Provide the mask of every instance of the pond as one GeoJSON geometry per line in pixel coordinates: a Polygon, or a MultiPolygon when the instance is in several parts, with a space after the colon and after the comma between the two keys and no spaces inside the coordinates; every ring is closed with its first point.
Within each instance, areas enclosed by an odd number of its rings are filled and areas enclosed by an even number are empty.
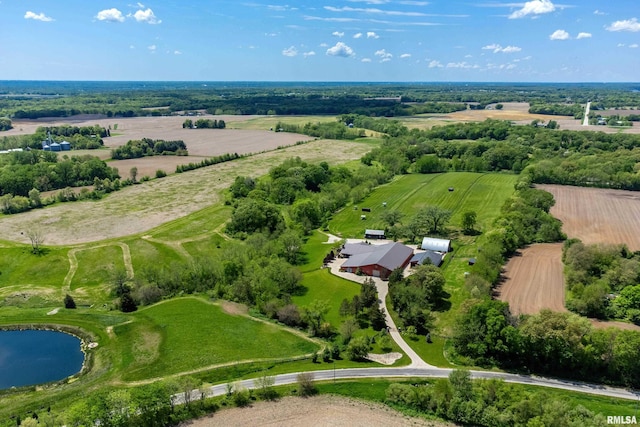
{"type": "Polygon", "coordinates": [[[0,331],[0,389],[32,385],[61,380],[77,373],[81,370],[84,359],[84,354],[81,350],[81,342],[79,338],[62,332],[39,330],[17,330],[13,331],[0,331]]]}

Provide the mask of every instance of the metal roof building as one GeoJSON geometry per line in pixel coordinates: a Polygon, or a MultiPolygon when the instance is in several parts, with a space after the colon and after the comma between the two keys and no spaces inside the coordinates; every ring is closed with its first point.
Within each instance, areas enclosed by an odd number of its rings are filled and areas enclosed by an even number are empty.
{"type": "Polygon", "coordinates": [[[356,273],[358,270],[364,274],[385,279],[388,278],[393,270],[400,267],[403,268],[408,264],[413,254],[413,249],[397,242],[380,245],[367,245],[372,250],[353,255],[343,263],[340,270],[352,273],[356,273]]]}
{"type": "Polygon", "coordinates": [[[440,252],[430,251],[432,250],[425,250],[427,251],[416,253],[410,261],[411,266],[421,265],[426,264],[428,259],[432,264],[438,267],[441,265],[444,259],[444,254],[440,252]]]}
{"type": "Polygon", "coordinates": [[[426,237],[425,236],[422,242],[421,249],[426,250],[430,250],[438,252],[447,252],[451,251],[451,240],[426,237]]]}

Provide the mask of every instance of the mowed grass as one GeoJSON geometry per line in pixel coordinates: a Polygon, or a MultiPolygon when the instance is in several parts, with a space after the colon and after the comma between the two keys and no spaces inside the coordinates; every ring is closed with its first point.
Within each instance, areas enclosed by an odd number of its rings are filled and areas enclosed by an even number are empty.
{"type": "Polygon", "coordinates": [[[194,297],[170,300],[139,311],[133,315],[134,323],[121,325],[115,328],[116,334],[125,342],[131,343],[123,356],[123,360],[127,361],[123,379],[128,380],[137,380],[160,377],[204,368],[220,364],[258,359],[286,358],[308,354],[318,350],[320,345],[301,337],[280,326],[255,320],[245,316],[226,314],[220,307],[194,297]],[[140,338],[140,333],[145,334],[145,338],[140,338]]]}
{"type": "Polygon", "coordinates": [[[219,233],[213,233],[213,234],[204,236],[200,239],[183,243],[182,246],[192,257],[210,256],[214,255],[216,251],[220,250],[221,245],[226,241],[219,233]]]}
{"type": "Polygon", "coordinates": [[[12,245],[7,247],[0,247],[0,288],[25,286],[32,285],[61,287],[69,268],[69,263],[67,255],[67,250],[63,248],[44,248],[41,254],[33,254],[30,246],[16,245],[12,245]]]}
{"type": "Polygon", "coordinates": [[[171,221],[149,231],[148,235],[152,236],[154,239],[170,241],[183,240],[188,240],[201,237],[205,234],[222,228],[223,224],[230,218],[232,210],[231,206],[226,206],[222,204],[216,204],[193,213],[185,217],[171,221]]]}
{"type": "Polygon", "coordinates": [[[120,246],[113,245],[84,249],[76,252],[75,256],[78,262],[78,267],[71,281],[71,291],[82,287],[98,285],[102,285],[113,282],[113,278],[116,271],[124,271],[125,269],[123,258],[123,252],[120,246]]]}
{"type": "Polygon", "coordinates": [[[183,258],[171,247],[162,243],[157,242],[144,239],[135,239],[126,241],[130,249],[133,268],[136,275],[141,272],[147,267],[159,266],[163,265],[168,266],[176,262],[182,262],[183,258]]]}
{"type": "Polygon", "coordinates": [[[280,122],[291,125],[303,126],[307,123],[320,123],[333,122],[337,121],[337,116],[268,116],[264,117],[260,117],[248,120],[228,123],[227,127],[231,129],[268,130],[274,128],[280,122]]]}
{"type": "Polygon", "coordinates": [[[513,191],[517,176],[509,174],[485,174],[465,172],[453,172],[441,174],[411,174],[398,177],[390,183],[380,187],[370,194],[365,200],[358,204],[358,209],[347,207],[333,217],[329,228],[334,233],[344,237],[362,237],[365,229],[384,229],[385,225],[381,218],[382,214],[385,210],[400,210],[404,215],[402,222],[406,223],[422,207],[433,205],[453,211],[449,227],[460,228],[463,214],[467,211],[475,211],[477,215],[477,229],[485,230],[497,216],[504,202],[513,191]],[[362,208],[370,208],[372,212],[365,212],[366,220],[361,220],[362,208]],[[388,204],[384,208],[383,203],[388,204]]]}
{"type": "Polygon", "coordinates": [[[309,306],[314,300],[327,301],[330,308],[324,319],[337,329],[344,319],[340,316],[339,311],[340,305],[343,299],[352,300],[353,296],[360,293],[360,284],[332,275],[328,269],[321,269],[306,273],[305,272],[302,284],[306,291],[303,295],[295,296],[291,300],[300,307],[309,306]]]}

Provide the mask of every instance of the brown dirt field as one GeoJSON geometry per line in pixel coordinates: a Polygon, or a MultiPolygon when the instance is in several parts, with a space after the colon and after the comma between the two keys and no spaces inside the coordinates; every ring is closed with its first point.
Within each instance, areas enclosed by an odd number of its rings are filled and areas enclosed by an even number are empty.
{"type": "Polygon", "coordinates": [[[3,239],[29,243],[22,233],[37,223],[46,235],[46,245],[66,245],[84,243],[142,233],[169,221],[182,217],[220,201],[220,192],[231,184],[237,175],[261,176],[268,172],[269,168],[289,157],[299,157],[306,161],[317,162],[324,160],[331,164],[341,163],[359,158],[371,149],[368,144],[341,141],[317,140],[304,145],[294,146],[184,173],[171,175],[159,180],[153,180],[112,193],[101,200],[56,204],[46,208],[34,210],[20,214],[0,217],[0,235],[3,239]]]}
{"type": "Polygon", "coordinates": [[[221,307],[225,313],[232,315],[246,315],[249,311],[246,305],[224,300],[221,303],[221,307]]]}
{"type": "MultiPolygon", "coordinates": [[[[235,116],[227,115],[221,116],[204,115],[196,117],[174,116],[123,118],[99,118],[93,119],[82,116],[54,120],[50,119],[19,121],[13,122],[14,129],[4,132],[3,135],[33,134],[39,126],[53,126],[65,124],[81,126],[88,126],[99,125],[107,128],[111,127],[112,136],[104,139],[105,147],[113,148],[125,145],[130,140],[138,140],[144,138],[172,140],[184,140],[190,155],[209,157],[230,153],[247,154],[272,150],[280,146],[287,146],[292,145],[299,141],[308,141],[314,138],[305,135],[282,132],[273,132],[266,130],[210,129],[183,129],[182,124],[188,117],[194,121],[200,118],[223,120],[230,126],[234,122],[246,121],[260,116],[235,116]]],[[[92,154],[86,150],[82,154],[92,154]]],[[[72,150],[69,155],[74,155],[72,150]]]]}
{"type": "Polygon", "coordinates": [[[586,244],[604,243],[609,244],[625,244],[633,251],[640,250],[640,193],[631,191],[552,185],[537,185],[536,187],[549,192],[554,196],[556,203],[551,209],[552,215],[563,222],[563,231],[571,238],[578,238],[586,244]]]}
{"type": "Polygon", "coordinates": [[[499,299],[509,303],[511,311],[514,315],[527,314],[534,314],[545,308],[563,312],[568,310],[564,307],[565,297],[563,266],[561,259],[562,251],[562,243],[553,244],[536,244],[519,251],[517,255],[511,258],[508,262],[503,273],[504,281],[497,290],[499,299]]]}
{"type": "Polygon", "coordinates": [[[217,412],[208,417],[183,424],[183,427],[243,426],[341,426],[360,427],[381,426],[390,427],[413,426],[428,426],[437,427],[454,426],[454,424],[432,421],[406,416],[384,405],[335,396],[325,395],[308,398],[292,397],[286,397],[276,402],[257,402],[246,408],[239,408],[225,409],[217,412]]]}
{"type": "Polygon", "coordinates": [[[517,103],[503,103],[503,110],[495,110],[495,104],[491,104],[492,109],[478,110],[469,110],[456,112],[444,115],[441,117],[457,121],[483,121],[488,119],[519,121],[527,121],[528,124],[535,119],[547,121],[552,120],[557,120],[559,116],[552,116],[540,114],[530,114],[528,111],[529,107],[529,103],[517,103]]]}

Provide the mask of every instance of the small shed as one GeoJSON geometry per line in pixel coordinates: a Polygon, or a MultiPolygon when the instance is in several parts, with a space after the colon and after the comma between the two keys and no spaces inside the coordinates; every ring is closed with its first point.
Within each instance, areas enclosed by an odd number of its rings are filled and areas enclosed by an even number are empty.
{"type": "Polygon", "coordinates": [[[424,237],[422,242],[421,249],[426,250],[430,250],[438,252],[442,252],[445,253],[451,251],[451,240],[445,239],[441,239],[428,237],[424,237]]]}
{"type": "Polygon", "coordinates": [[[364,234],[365,239],[384,239],[386,238],[384,230],[366,229],[365,232],[365,236],[364,234]]]}
{"type": "Polygon", "coordinates": [[[473,265],[476,263],[476,259],[474,258],[470,258],[468,261],[468,265],[472,266],[473,265]]]}
{"type": "Polygon", "coordinates": [[[428,251],[420,252],[415,254],[410,261],[411,268],[418,265],[422,265],[429,262],[434,265],[438,267],[443,263],[444,257],[443,253],[427,250],[428,251]]]}
{"type": "Polygon", "coordinates": [[[361,220],[366,220],[366,215],[362,215],[360,216],[361,220]]]}

